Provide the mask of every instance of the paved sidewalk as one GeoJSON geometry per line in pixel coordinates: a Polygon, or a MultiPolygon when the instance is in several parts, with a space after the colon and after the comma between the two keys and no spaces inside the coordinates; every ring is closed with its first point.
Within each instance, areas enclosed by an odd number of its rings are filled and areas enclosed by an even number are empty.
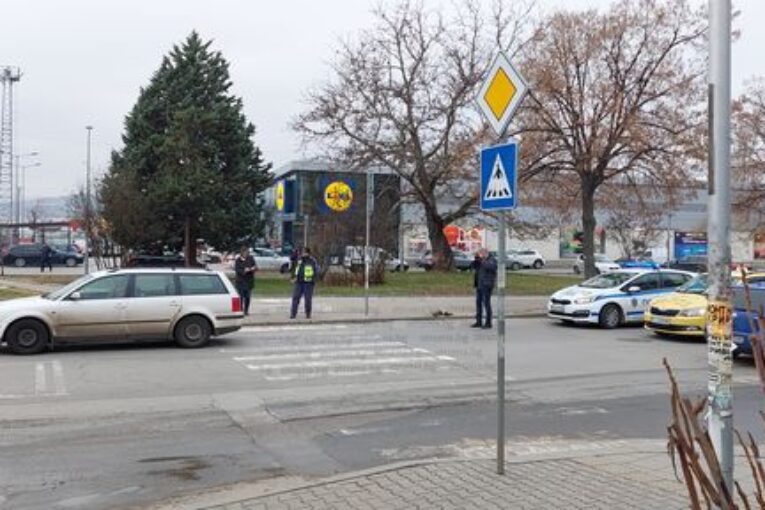
{"type": "Polygon", "coordinates": [[[611,474],[576,460],[565,459],[508,464],[506,476],[498,476],[492,461],[467,461],[431,463],[377,473],[327,484],[322,484],[213,508],[217,510],[263,510],[282,509],[286,510],[439,509],[495,509],[499,510],[516,509],[540,510],[559,509],[615,510],[619,509],[654,510],[682,510],[688,508],[688,503],[680,490],[671,491],[611,474]]]}
{"type": "MultiPolygon", "coordinates": [[[[396,320],[421,320],[437,318],[473,318],[475,311],[475,300],[473,296],[439,297],[370,297],[369,316],[364,315],[364,297],[331,297],[315,296],[313,307],[313,323],[396,320]]],[[[273,325],[289,323],[290,298],[256,298],[252,300],[251,315],[244,321],[248,325],[273,325]]],[[[512,317],[539,316],[546,312],[547,296],[508,296],[506,300],[506,313],[512,317]]],[[[60,286],[54,285],[44,285],[16,279],[0,278],[0,286],[13,287],[40,293],[50,292],[60,286]]],[[[303,311],[302,306],[297,322],[306,322],[302,317],[303,311]]],[[[496,315],[496,297],[494,305],[496,315]]]]}
{"type": "MultiPolygon", "coordinates": [[[[225,488],[199,495],[167,502],[151,508],[158,510],[174,508],[213,510],[297,510],[432,509],[607,510],[683,510],[688,508],[685,486],[675,478],[663,440],[612,440],[599,442],[543,442],[509,447],[517,453],[509,456],[504,477],[496,474],[492,448],[487,445],[459,458],[404,462],[317,481],[295,480],[283,482],[278,478],[259,482],[247,490],[225,488]]],[[[749,484],[743,460],[738,458],[737,472],[746,488],[749,484]]]]}
{"type": "MultiPolygon", "coordinates": [[[[475,298],[469,296],[451,297],[370,297],[369,316],[364,315],[364,299],[357,297],[326,297],[318,296],[314,298],[312,322],[340,322],[394,320],[420,320],[438,318],[473,318],[475,313],[475,298]]],[[[249,325],[277,324],[289,321],[290,298],[256,298],[252,301],[251,314],[245,321],[249,325]]],[[[540,316],[546,313],[547,296],[512,296],[506,298],[506,313],[512,317],[527,317],[540,316]]],[[[302,305],[296,322],[304,322],[302,305]]]]}

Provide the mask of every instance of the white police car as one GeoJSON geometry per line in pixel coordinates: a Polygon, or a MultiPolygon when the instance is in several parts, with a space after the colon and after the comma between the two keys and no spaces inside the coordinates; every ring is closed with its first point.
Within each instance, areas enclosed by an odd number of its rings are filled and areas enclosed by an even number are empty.
{"type": "Polygon", "coordinates": [[[674,291],[677,287],[687,282],[695,275],[689,272],[664,269],[660,270],[654,269],[635,268],[615,271],[599,275],[578,285],[562,289],[551,296],[548,305],[548,316],[565,322],[588,323],[598,324],[602,327],[610,329],[631,322],[642,322],[648,303],[657,296],[674,291]]]}

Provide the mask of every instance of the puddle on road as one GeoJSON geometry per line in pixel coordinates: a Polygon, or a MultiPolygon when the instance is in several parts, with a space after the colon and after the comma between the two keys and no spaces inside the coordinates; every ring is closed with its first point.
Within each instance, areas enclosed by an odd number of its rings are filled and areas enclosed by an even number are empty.
{"type": "Polygon", "coordinates": [[[162,457],[143,459],[138,462],[144,463],[178,463],[181,465],[172,466],[162,469],[153,470],[148,472],[149,475],[156,475],[170,477],[184,481],[195,481],[201,478],[199,471],[212,467],[210,463],[197,457],[181,456],[179,457],[162,457]]]}

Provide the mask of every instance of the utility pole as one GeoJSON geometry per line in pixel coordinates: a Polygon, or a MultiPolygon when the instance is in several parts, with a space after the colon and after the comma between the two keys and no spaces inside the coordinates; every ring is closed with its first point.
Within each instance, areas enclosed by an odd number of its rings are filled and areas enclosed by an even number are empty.
{"type": "Polygon", "coordinates": [[[730,148],[731,0],[709,0],[709,42],[710,48],[708,93],[709,111],[709,171],[708,182],[709,204],[708,212],[709,266],[709,301],[707,315],[708,361],[709,365],[708,398],[709,405],[708,422],[709,433],[721,466],[724,485],[730,495],[734,494],[733,479],[733,417],[731,384],[732,378],[732,356],[731,352],[732,334],[730,223],[731,202],[730,197],[730,148]]]}
{"type": "Polygon", "coordinates": [[[89,252],[91,248],[89,236],[90,230],[91,204],[91,147],[92,125],[86,126],[87,134],[87,146],[86,169],[86,195],[84,217],[85,215],[85,242],[84,265],[84,270],[85,274],[89,274],[89,252]]]}

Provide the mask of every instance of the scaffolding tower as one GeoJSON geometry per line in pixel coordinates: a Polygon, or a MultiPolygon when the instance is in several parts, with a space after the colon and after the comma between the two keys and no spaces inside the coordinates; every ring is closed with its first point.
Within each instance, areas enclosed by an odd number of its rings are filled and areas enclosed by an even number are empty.
{"type": "Polygon", "coordinates": [[[0,83],[2,87],[2,101],[0,105],[0,219],[10,223],[13,219],[14,203],[14,185],[13,178],[14,174],[13,119],[13,83],[20,81],[21,73],[19,67],[7,66],[0,66],[0,83]]]}

